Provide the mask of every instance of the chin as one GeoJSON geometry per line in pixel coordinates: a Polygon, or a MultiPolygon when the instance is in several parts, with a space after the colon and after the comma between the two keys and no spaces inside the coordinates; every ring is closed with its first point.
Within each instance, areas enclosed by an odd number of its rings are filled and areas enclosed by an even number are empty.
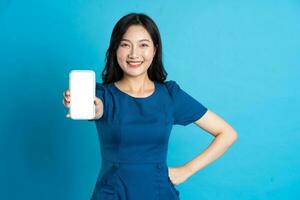
{"type": "Polygon", "coordinates": [[[143,75],[148,72],[146,71],[144,72],[125,72],[125,73],[127,76],[136,77],[143,75]]]}

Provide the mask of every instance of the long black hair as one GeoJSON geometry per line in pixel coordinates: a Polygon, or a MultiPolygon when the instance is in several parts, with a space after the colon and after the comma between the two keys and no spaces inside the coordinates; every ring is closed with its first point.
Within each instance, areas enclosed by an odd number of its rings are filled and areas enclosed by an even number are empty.
{"type": "Polygon", "coordinates": [[[147,30],[150,35],[156,49],[156,52],[151,64],[147,71],[150,80],[157,81],[162,83],[166,80],[167,76],[167,72],[165,70],[163,66],[162,59],[162,44],[160,34],[157,26],[153,20],[148,16],[142,13],[131,13],[122,17],[116,24],[112,32],[109,47],[106,53],[106,62],[105,67],[102,72],[102,78],[103,84],[106,84],[118,81],[123,77],[123,72],[118,63],[117,60],[116,52],[124,34],[131,25],[141,25],[147,30]]]}

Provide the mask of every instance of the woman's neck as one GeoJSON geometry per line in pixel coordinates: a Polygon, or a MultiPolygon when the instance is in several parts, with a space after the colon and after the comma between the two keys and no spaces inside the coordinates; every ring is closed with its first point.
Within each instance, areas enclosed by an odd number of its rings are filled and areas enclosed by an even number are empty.
{"type": "Polygon", "coordinates": [[[124,77],[120,80],[115,83],[116,86],[121,89],[128,92],[139,95],[147,94],[150,92],[154,90],[154,85],[153,81],[150,80],[148,76],[144,76],[144,77],[131,78],[124,77]]]}

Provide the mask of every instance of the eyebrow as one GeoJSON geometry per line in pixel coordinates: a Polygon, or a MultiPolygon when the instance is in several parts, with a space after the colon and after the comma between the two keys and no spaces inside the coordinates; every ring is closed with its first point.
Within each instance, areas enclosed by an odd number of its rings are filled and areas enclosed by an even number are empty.
{"type": "MultiPolygon", "coordinates": [[[[143,39],[138,41],[141,42],[145,41],[149,42],[151,41],[147,39],[143,39]]],[[[131,42],[131,41],[127,39],[123,39],[120,41],[126,41],[131,42]]]]}

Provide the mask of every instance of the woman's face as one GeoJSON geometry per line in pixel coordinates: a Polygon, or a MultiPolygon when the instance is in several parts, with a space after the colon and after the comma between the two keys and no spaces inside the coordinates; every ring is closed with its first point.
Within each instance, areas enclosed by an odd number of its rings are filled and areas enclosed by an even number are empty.
{"type": "Polygon", "coordinates": [[[117,60],[119,65],[123,71],[124,75],[131,76],[135,77],[143,75],[146,73],[152,62],[156,50],[150,35],[144,27],[140,25],[131,25],[127,30],[123,36],[116,53],[117,55],[117,60]]]}

